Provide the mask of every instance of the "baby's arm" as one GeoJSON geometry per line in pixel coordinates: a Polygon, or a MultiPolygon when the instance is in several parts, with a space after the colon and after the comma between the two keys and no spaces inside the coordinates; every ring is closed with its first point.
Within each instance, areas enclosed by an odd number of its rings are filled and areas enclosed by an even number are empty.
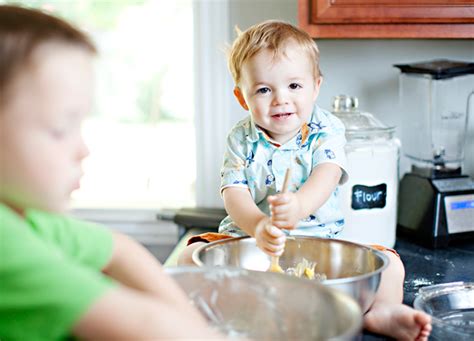
{"type": "Polygon", "coordinates": [[[307,217],[321,207],[327,201],[339,182],[342,175],[342,170],[336,163],[323,163],[315,167],[307,180],[299,190],[294,193],[288,192],[267,197],[270,205],[273,219],[273,225],[280,228],[291,229],[295,228],[297,223],[302,219],[307,217]]]}
{"type": "Polygon", "coordinates": [[[195,337],[217,337],[217,333],[209,328],[202,316],[191,305],[186,295],[172,279],[165,273],[160,265],[152,255],[142,246],[124,235],[114,233],[114,249],[111,259],[103,270],[105,274],[117,280],[122,286],[109,291],[96,301],[75,326],[74,331],[75,335],[85,338],[114,339],[166,338],[195,337]]]}
{"type": "Polygon", "coordinates": [[[252,196],[247,188],[235,187],[228,187],[223,190],[223,197],[226,210],[236,225],[252,237],[255,237],[257,245],[268,254],[277,256],[283,252],[285,239],[284,233],[280,230],[271,225],[271,218],[264,214],[257,206],[254,202],[252,196]]]}

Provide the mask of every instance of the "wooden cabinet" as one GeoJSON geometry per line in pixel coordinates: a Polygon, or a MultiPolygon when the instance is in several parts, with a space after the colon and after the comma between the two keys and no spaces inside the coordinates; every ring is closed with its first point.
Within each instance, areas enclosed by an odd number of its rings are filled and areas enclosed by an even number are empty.
{"type": "Polygon", "coordinates": [[[313,38],[460,38],[465,39],[474,37],[474,0],[420,0],[416,1],[412,0],[298,0],[298,6],[299,26],[308,32],[313,38]]]}

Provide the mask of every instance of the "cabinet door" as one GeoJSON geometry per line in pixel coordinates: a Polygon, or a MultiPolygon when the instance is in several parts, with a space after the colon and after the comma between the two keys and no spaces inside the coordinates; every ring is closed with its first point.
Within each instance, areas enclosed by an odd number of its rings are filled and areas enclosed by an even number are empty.
{"type": "Polygon", "coordinates": [[[452,0],[448,1],[432,0],[299,0],[299,25],[316,38],[474,38],[474,0],[452,0]]]}

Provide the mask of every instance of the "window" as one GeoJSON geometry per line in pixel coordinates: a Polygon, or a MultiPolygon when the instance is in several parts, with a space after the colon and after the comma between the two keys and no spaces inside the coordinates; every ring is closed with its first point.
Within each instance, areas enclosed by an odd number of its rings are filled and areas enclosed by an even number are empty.
{"type": "Polygon", "coordinates": [[[73,193],[73,207],[78,208],[135,208],[181,207],[194,205],[196,169],[193,86],[193,17],[192,0],[77,0],[73,1],[47,0],[0,1],[0,3],[19,3],[24,6],[39,8],[67,19],[91,35],[99,50],[97,62],[97,87],[95,108],[84,124],[83,132],[91,153],[84,163],[85,174],[79,191],[73,193]]]}

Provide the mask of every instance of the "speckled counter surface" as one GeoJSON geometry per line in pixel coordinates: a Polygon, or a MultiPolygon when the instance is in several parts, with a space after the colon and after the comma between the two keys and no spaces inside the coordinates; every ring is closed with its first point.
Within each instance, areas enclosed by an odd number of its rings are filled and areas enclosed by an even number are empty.
{"type": "Polygon", "coordinates": [[[404,289],[405,294],[404,301],[406,304],[411,305],[419,288],[423,286],[444,283],[458,281],[474,281],[474,240],[454,244],[445,249],[438,249],[436,250],[428,249],[405,240],[398,239],[395,248],[398,251],[405,266],[406,274],[404,289]]]}
{"type": "MultiPolygon", "coordinates": [[[[410,241],[398,238],[395,248],[399,254],[404,264],[406,273],[404,285],[404,303],[411,306],[419,289],[424,286],[451,282],[460,281],[474,281],[474,240],[454,244],[445,249],[438,249],[434,250],[420,246],[410,241]]],[[[385,340],[386,338],[376,335],[364,332],[362,340],[366,341],[381,340],[385,340]]]]}

